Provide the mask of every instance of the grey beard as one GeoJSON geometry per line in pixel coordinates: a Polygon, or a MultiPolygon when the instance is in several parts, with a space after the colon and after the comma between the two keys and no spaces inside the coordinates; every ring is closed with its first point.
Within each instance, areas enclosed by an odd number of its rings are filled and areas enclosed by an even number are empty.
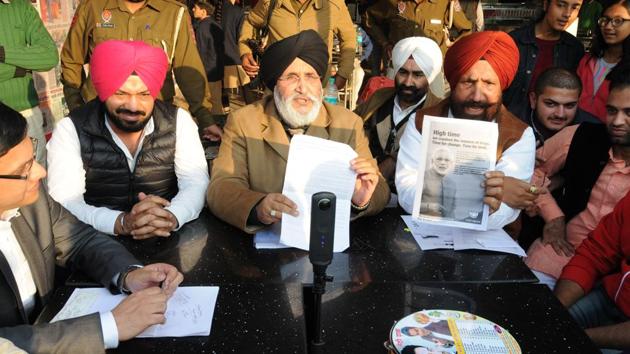
{"type": "Polygon", "coordinates": [[[295,94],[290,96],[285,100],[281,95],[276,85],[274,88],[274,101],[281,118],[289,127],[294,128],[302,127],[310,125],[318,116],[322,103],[322,97],[317,98],[313,95],[309,94],[306,95],[313,101],[313,106],[311,110],[305,114],[300,113],[295,110],[290,103],[292,99],[299,95],[295,94]]]}

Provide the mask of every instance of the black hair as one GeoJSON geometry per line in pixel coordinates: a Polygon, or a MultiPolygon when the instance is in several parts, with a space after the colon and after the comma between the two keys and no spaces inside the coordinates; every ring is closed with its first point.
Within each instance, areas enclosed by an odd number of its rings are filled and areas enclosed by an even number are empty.
{"type": "Polygon", "coordinates": [[[0,102],[0,157],[5,155],[10,150],[19,144],[27,135],[27,121],[20,113],[0,102]]]}
{"type": "MultiPolygon", "coordinates": [[[[608,47],[603,38],[601,27],[598,23],[593,30],[592,41],[590,52],[595,57],[600,58],[604,56],[605,51],[608,47]]],[[[602,14],[609,8],[616,5],[620,5],[625,6],[626,10],[630,13],[630,0],[616,0],[609,4],[603,9],[602,14]]],[[[625,38],[623,43],[624,53],[630,45],[630,36],[625,38]]]]}
{"type": "Polygon", "coordinates": [[[552,67],[543,71],[539,76],[535,84],[534,91],[538,96],[548,87],[559,88],[573,90],[577,90],[580,94],[582,90],[582,84],[580,78],[574,73],[566,69],[557,67],[552,67]]]}
{"type": "Polygon", "coordinates": [[[617,65],[607,76],[606,79],[610,80],[609,92],[615,90],[619,89],[620,90],[625,89],[630,87],[630,63],[626,63],[621,65],[617,65]]]}
{"type": "Polygon", "coordinates": [[[211,17],[214,16],[216,5],[214,1],[202,0],[195,0],[193,4],[197,6],[201,9],[205,10],[207,15],[211,17]]]}

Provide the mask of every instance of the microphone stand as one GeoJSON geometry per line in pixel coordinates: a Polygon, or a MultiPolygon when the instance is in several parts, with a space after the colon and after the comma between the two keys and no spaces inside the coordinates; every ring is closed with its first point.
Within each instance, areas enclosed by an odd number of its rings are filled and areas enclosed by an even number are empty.
{"type": "Polygon", "coordinates": [[[313,283],[313,293],[314,297],[313,310],[313,326],[314,334],[310,344],[310,353],[315,354],[323,353],[323,347],[325,343],[322,337],[321,322],[321,312],[322,296],[325,292],[326,282],[332,282],[334,277],[326,275],[327,265],[317,265],[313,264],[313,270],[314,274],[313,283]]]}

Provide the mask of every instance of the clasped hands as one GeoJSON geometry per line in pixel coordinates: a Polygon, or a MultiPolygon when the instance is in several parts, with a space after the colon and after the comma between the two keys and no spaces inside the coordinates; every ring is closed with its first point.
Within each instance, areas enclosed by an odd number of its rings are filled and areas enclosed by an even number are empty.
{"type": "Polygon", "coordinates": [[[164,237],[168,237],[172,231],[178,227],[178,221],[173,213],[164,208],[170,205],[170,201],[154,195],[148,195],[142,192],[138,194],[140,201],[133,206],[130,212],[122,213],[118,218],[115,225],[114,232],[119,235],[130,235],[137,240],[141,240],[157,236],[164,237]]]}
{"type": "MultiPolygon", "coordinates": [[[[376,187],[379,178],[378,173],[378,168],[372,164],[370,159],[358,157],[350,161],[350,168],[357,173],[354,190],[352,198],[352,203],[358,207],[363,207],[368,204],[376,187]]],[[[255,208],[257,219],[262,223],[267,225],[275,223],[281,220],[283,213],[289,214],[293,216],[298,216],[299,212],[295,203],[287,197],[279,193],[268,193],[255,208]]]]}

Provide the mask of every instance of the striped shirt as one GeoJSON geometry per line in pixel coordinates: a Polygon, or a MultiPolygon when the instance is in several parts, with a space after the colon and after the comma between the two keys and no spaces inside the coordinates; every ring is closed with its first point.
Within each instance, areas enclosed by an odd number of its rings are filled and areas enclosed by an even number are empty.
{"type": "Polygon", "coordinates": [[[8,2],[0,1],[0,101],[17,111],[22,111],[38,105],[39,100],[32,80],[32,71],[47,71],[53,68],[58,62],[58,53],[55,43],[44,26],[36,10],[28,0],[12,0],[8,2]]]}

